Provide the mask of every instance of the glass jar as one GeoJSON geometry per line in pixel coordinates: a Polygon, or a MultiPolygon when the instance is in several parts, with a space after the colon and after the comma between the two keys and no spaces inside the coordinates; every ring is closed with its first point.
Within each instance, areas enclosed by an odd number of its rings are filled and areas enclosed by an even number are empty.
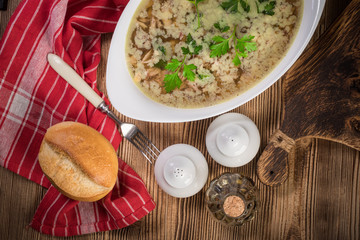
{"type": "Polygon", "coordinates": [[[252,220],[259,204],[258,199],[258,191],[252,179],[238,173],[224,173],[210,183],[209,187],[206,191],[205,200],[208,209],[216,220],[228,226],[240,226],[247,222],[252,220]]]}

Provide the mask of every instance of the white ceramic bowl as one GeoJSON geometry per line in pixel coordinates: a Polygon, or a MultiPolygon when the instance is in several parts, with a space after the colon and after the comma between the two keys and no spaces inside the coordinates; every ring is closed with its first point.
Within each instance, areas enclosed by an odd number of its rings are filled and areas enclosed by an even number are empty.
{"type": "Polygon", "coordinates": [[[315,30],[321,16],[325,2],[325,0],[304,0],[304,9],[302,21],[297,35],[292,45],[286,55],[274,70],[265,78],[255,86],[239,96],[223,103],[208,107],[193,109],[182,109],[165,106],[152,100],[143,94],[133,82],[128,70],[125,57],[125,46],[127,31],[133,15],[137,7],[141,0],[131,0],[126,7],[119,20],[112,38],[107,64],[106,83],[107,91],[111,104],[122,114],[134,119],[145,121],[158,122],[181,122],[198,120],[218,115],[231,110],[245,103],[260,94],[274,83],[293,65],[305,48],[310,40],[315,30]]]}

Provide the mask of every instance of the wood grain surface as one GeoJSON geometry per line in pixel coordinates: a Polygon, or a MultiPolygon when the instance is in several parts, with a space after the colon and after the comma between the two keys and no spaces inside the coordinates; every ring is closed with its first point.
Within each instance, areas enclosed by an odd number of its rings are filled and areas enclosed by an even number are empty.
{"type": "MultiPolygon", "coordinates": [[[[240,168],[228,168],[218,165],[207,153],[205,145],[205,136],[207,128],[214,118],[184,123],[150,123],[132,120],[118,113],[121,120],[134,123],[162,149],[172,144],[181,143],[191,144],[203,153],[209,165],[209,177],[204,189],[193,197],[182,199],[173,198],[162,191],[156,184],[153,169],[126,140],[121,143],[118,153],[142,178],[157,205],[156,209],[135,224],[123,229],[67,238],[71,239],[220,239],[356,239],[360,239],[360,152],[338,143],[317,139],[302,139],[296,142],[288,157],[295,159],[289,162],[289,175],[287,181],[278,187],[268,187],[260,182],[256,174],[256,161],[261,153],[258,154],[255,160],[240,168]],[[260,192],[260,208],[253,221],[241,227],[227,228],[214,221],[205,208],[204,193],[211,180],[224,172],[241,172],[254,180],[260,192]]],[[[46,190],[40,186],[5,169],[0,167],[0,239],[52,239],[51,236],[41,234],[28,227],[34,213],[46,190]]],[[[263,150],[274,131],[280,127],[282,111],[282,78],[277,83],[251,101],[233,110],[246,115],[252,119],[259,128],[261,139],[260,150],[263,150]]],[[[309,46],[325,32],[350,2],[350,0],[328,0],[319,24],[309,46]]],[[[112,34],[102,36],[102,60],[98,72],[98,85],[100,90],[106,92],[105,83],[106,61],[112,34]]],[[[20,0],[10,0],[7,11],[0,12],[0,36],[2,36],[7,23],[20,0]]]]}
{"type": "Polygon", "coordinates": [[[283,183],[288,178],[288,155],[297,140],[308,137],[326,139],[344,144],[360,151],[360,34],[359,30],[360,22],[360,1],[352,1],[332,26],[306,51],[288,71],[282,85],[283,106],[282,111],[283,118],[279,129],[271,136],[270,141],[265,148],[257,162],[257,174],[262,183],[273,186],[283,183]]]}

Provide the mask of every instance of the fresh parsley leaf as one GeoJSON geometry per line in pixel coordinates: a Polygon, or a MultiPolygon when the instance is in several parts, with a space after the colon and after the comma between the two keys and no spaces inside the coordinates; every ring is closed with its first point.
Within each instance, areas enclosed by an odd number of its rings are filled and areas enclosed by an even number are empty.
{"type": "Polygon", "coordinates": [[[233,31],[230,37],[226,39],[220,36],[214,36],[212,40],[216,43],[210,46],[211,53],[210,51],[210,57],[219,57],[225,54],[229,51],[229,44],[230,40],[232,40],[235,50],[235,57],[233,58],[233,62],[235,66],[237,66],[241,64],[240,58],[244,58],[248,56],[248,53],[256,50],[257,49],[256,42],[253,42],[254,36],[248,35],[244,35],[241,39],[237,38],[236,33],[236,27],[238,26],[235,26],[233,31]]]}
{"type": "Polygon", "coordinates": [[[166,55],[166,50],[164,46],[159,46],[158,49],[160,51],[164,54],[162,55],[166,55]]]}
{"type": "Polygon", "coordinates": [[[226,40],[226,39],[220,36],[215,36],[211,39],[215,42],[218,43],[220,43],[226,40]]]}
{"type": "Polygon", "coordinates": [[[250,5],[246,2],[248,1],[242,0],[227,0],[229,1],[222,2],[220,5],[224,10],[229,12],[231,13],[235,13],[239,11],[238,6],[239,1],[241,6],[245,12],[249,12],[250,10],[250,5]]]}
{"type": "Polygon", "coordinates": [[[229,1],[222,2],[220,5],[224,10],[231,13],[235,13],[238,12],[238,0],[227,0],[229,1]]]}
{"type": "Polygon", "coordinates": [[[248,54],[247,52],[240,52],[236,51],[236,55],[240,58],[240,57],[245,58],[249,55],[248,54]]]}
{"type": "Polygon", "coordinates": [[[207,77],[208,77],[208,75],[200,74],[198,74],[199,79],[201,80],[207,77]]]}
{"type": "Polygon", "coordinates": [[[171,74],[166,74],[164,80],[164,87],[167,93],[168,93],[175,89],[176,88],[180,88],[182,81],[179,76],[178,74],[183,65],[183,71],[182,73],[184,77],[190,81],[194,81],[195,79],[195,72],[192,70],[196,70],[197,68],[194,64],[190,64],[188,65],[184,64],[185,58],[186,60],[186,56],[185,54],[183,61],[181,62],[176,59],[172,59],[170,63],[167,64],[165,68],[175,73],[171,74]]]}
{"type": "Polygon", "coordinates": [[[255,51],[257,49],[256,42],[252,42],[252,41],[254,38],[254,36],[248,35],[244,35],[243,37],[239,39],[237,37],[235,41],[236,42],[235,47],[236,56],[234,57],[233,62],[235,66],[237,66],[241,64],[240,58],[245,58],[247,57],[249,52],[255,51]]]}
{"type": "MultiPolygon", "coordinates": [[[[239,12],[239,3],[243,10],[248,13],[249,11],[250,13],[250,6],[247,0],[229,0],[222,2],[220,5],[224,10],[230,13],[235,13],[239,12]]],[[[276,1],[262,0],[259,0],[255,1],[258,13],[262,13],[267,15],[271,15],[271,16],[275,14],[274,10],[276,3],[276,1]],[[265,5],[263,10],[261,11],[260,11],[259,4],[265,3],[266,2],[270,2],[265,5]]]]}
{"type": "Polygon", "coordinates": [[[182,64],[182,62],[181,62],[176,59],[171,59],[171,62],[166,65],[165,68],[166,69],[173,72],[177,71],[181,66],[182,64]]]}
{"type": "Polygon", "coordinates": [[[199,53],[203,48],[203,46],[201,45],[197,46],[195,46],[193,53],[194,55],[198,55],[199,53]]]}
{"type": "Polygon", "coordinates": [[[184,55],[187,54],[194,55],[198,55],[199,53],[203,48],[203,46],[201,45],[197,45],[196,41],[195,41],[191,35],[192,34],[188,34],[185,41],[185,42],[190,46],[186,48],[184,47],[181,48],[184,55]],[[194,51],[191,51],[189,47],[192,47],[190,48],[194,51]]]}
{"type": "Polygon", "coordinates": [[[164,70],[166,65],[167,65],[167,62],[162,59],[160,59],[159,62],[158,61],[155,65],[154,63],[154,67],[156,67],[160,69],[164,70]]]}
{"type": "Polygon", "coordinates": [[[228,31],[230,28],[231,27],[227,26],[221,27],[219,22],[218,22],[214,24],[214,27],[219,30],[219,31],[223,33],[228,31]]]}
{"type": "Polygon", "coordinates": [[[241,63],[240,59],[238,55],[236,55],[233,60],[234,65],[237,66],[241,64],[241,63]]]}
{"type": "Polygon", "coordinates": [[[215,36],[214,38],[213,36],[213,41],[218,42],[210,47],[211,53],[210,51],[210,56],[211,58],[215,57],[219,57],[227,53],[229,49],[229,42],[230,38],[228,39],[226,39],[220,36],[215,36]]]}
{"type": "Polygon", "coordinates": [[[242,0],[240,0],[240,4],[244,10],[244,11],[248,13],[250,10],[250,6],[246,1],[242,0]]]}
{"type": "Polygon", "coordinates": [[[176,88],[180,88],[182,82],[178,75],[178,72],[174,72],[176,73],[170,74],[165,75],[164,82],[164,87],[167,93],[168,93],[175,89],[176,88]]]}
{"type": "Polygon", "coordinates": [[[229,26],[226,26],[222,28],[221,32],[223,32],[223,33],[228,31],[230,28],[229,26]]]}
{"type": "Polygon", "coordinates": [[[186,38],[185,43],[189,44],[193,44],[195,42],[196,45],[196,43],[193,38],[190,33],[189,33],[186,38]]]}
{"type": "Polygon", "coordinates": [[[181,47],[183,55],[184,54],[185,55],[190,53],[190,51],[188,47],[184,48],[186,47],[181,47]]]}
{"type": "Polygon", "coordinates": [[[276,3],[276,1],[273,1],[269,2],[269,3],[265,5],[264,10],[261,12],[264,14],[272,16],[274,15],[274,10],[276,3]]]}
{"type": "Polygon", "coordinates": [[[244,52],[246,51],[251,52],[257,50],[256,42],[252,42],[252,41],[254,38],[254,36],[248,35],[244,35],[242,38],[238,39],[236,45],[236,49],[240,51],[240,52],[244,52]]]}
{"type": "Polygon", "coordinates": [[[221,31],[222,27],[221,29],[220,24],[219,22],[216,22],[213,26],[219,30],[221,31]]]}
{"type": "Polygon", "coordinates": [[[193,64],[189,64],[191,65],[184,65],[183,72],[183,76],[189,80],[190,81],[194,81],[195,79],[195,73],[191,70],[194,70],[198,68],[193,64]]]}
{"type": "Polygon", "coordinates": [[[186,38],[185,43],[189,46],[185,47],[181,47],[182,52],[184,56],[181,62],[177,59],[173,59],[168,63],[166,64],[165,69],[175,73],[171,74],[166,74],[164,80],[164,87],[167,93],[170,92],[176,88],[180,88],[182,81],[178,75],[180,70],[182,69],[182,74],[186,79],[190,81],[194,81],[196,75],[194,71],[198,68],[193,64],[185,65],[185,61],[188,55],[192,56],[193,55],[198,55],[201,50],[202,50],[203,46],[201,45],[197,45],[196,41],[192,37],[189,33],[186,38]]]}

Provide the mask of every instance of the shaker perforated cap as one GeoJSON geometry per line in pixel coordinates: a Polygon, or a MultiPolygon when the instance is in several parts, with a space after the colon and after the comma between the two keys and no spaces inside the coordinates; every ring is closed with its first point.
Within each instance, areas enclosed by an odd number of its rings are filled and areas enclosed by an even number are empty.
{"type": "Polygon", "coordinates": [[[168,147],[161,152],[155,163],[154,171],[157,182],[160,187],[171,196],[182,198],[192,196],[201,190],[205,184],[208,176],[208,166],[204,157],[200,151],[194,147],[186,144],[177,144],[168,147]]]}
{"type": "Polygon", "coordinates": [[[210,125],[207,131],[206,138],[206,146],[209,153],[214,160],[223,166],[232,167],[237,167],[245,165],[253,159],[259,150],[260,142],[260,134],[255,124],[247,117],[238,113],[227,113],[216,118],[210,125]]]}

